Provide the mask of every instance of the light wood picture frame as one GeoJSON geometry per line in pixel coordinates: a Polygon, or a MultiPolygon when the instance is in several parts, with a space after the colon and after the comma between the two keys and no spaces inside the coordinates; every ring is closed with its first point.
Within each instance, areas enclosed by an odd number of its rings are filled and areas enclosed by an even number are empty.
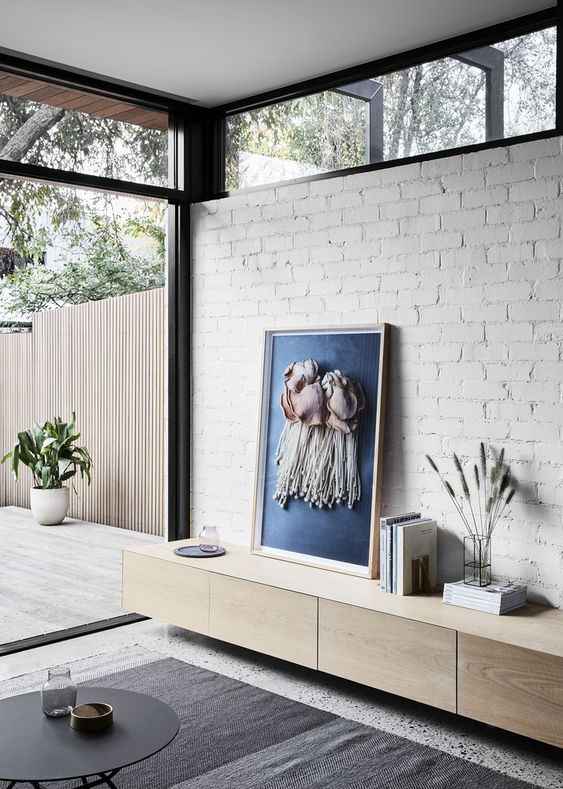
{"type": "Polygon", "coordinates": [[[388,335],[387,324],[363,326],[267,330],[264,336],[262,379],[251,550],[257,554],[371,578],[378,576],[379,525],[388,335]]]}

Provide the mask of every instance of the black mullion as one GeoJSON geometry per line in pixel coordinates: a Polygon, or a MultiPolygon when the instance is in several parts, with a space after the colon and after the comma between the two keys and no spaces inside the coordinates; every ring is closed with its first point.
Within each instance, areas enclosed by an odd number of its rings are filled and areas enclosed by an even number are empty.
{"type": "Polygon", "coordinates": [[[185,188],[188,192],[190,202],[197,202],[205,200],[223,189],[224,155],[224,116],[212,110],[188,106],[185,124],[186,128],[185,173],[185,188]]]}
{"type": "Polygon", "coordinates": [[[223,115],[216,118],[214,126],[213,145],[211,153],[211,158],[215,166],[211,188],[211,194],[216,193],[225,189],[226,171],[226,119],[223,115]]]}
{"type": "MultiPolygon", "coordinates": [[[[168,443],[167,462],[168,482],[166,507],[167,537],[169,541],[189,536],[190,497],[189,493],[190,425],[190,332],[189,315],[190,293],[189,204],[187,199],[169,207],[169,216],[167,288],[167,380],[168,384],[167,405],[168,443]]],[[[189,120],[184,112],[175,112],[170,115],[169,149],[171,157],[170,170],[171,181],[181,190],[189,189],[189,120]]]]}
{"type": "Polygon", "coordinates": [[[191,536],[190,526],[191,522],[191,462],[191,287],[190,220],[190,206],[186,203],[177,206],[177,214],[179,225],[178,246],[176,334],[177,342],[177,414],[176,424],[178,445],[177,468],[178,503],[177,508],[177,539],[187,538],[191,536]]]}
{"type": "MultiPolygon", "coordinates": [[[[177,468],[178,462],[177,425],[178,403],[177,380],[177,359],[178,355],[176,331],[177,321],[177,284],[179,221],[177,205],[168,205],[168,222],[167,245],[168,251],[166,285],[166,335],[167,339],[166,372],[167,389],[166,396],[167,453],[166,458],[166,472],[167,476],[166,499],[164,503],[166,536],[168,542],[177,539],[178,507],[178,481],[177,468]]],[[[169,183],[176,187],[181,179],[180,168],[180,160],[183,150],[183,127],[182,118],[176,113],[171,113],[169,120],[168,140],[169,162],[169,183]]]]}
{"type": "Polygon", "coordinates": [[[0,177],[10,177],[57,184],[85,189],[124,194],[128,194],[132,196],[161,199],[176,202],[185,198],[183,191],[177,189],[148,184],[143,184],[87,174],[74,172],[32,164],[16,162],[0,159],[0,177]]]}
{"type": "Polygon", "coordinates": [[[169,213],[169,254],[167,299],[168,309],[168,469],[167,534],[169,540],[190,538],[191,502],[190,489],[191,433],[191,261],[190,234],[190,203],[208,199],[221,188],[223,130],[223,118],[216,112],[186,105],[185,112],[171,114],[171,133],[174,158],[171,174],[178,188],[185,189],[186,199],[171,207],[169,213]]]}
{"type": "Polygon", "coordinates": [[[429,62],[453,55],[459,52],[479,47],[535,31],[556,23],[558,15],[557,6],[512,20],[411,50],[341,70],[249,97],[220,105],[214,108],[225,115],[232,115],[334,88],[348,83],[379,76],[412,67],[424,62],[429,62]]]}
{"type": "Polygon", "coordinates": [[[166,508],[168,541],[190,537],[190,394],[190,315],[189,216],[189,206],[186,202],[169,207],[169,232],[168,243],[169,251],[167,285],[167,369],[168,392],[167,398],[168,412],[167,417],[168,441],[167,464],[168,482],[166,508]]]}
{"type": "Polygon", "coordinates": [[[559,134],[563,134],[563,37],[563,4],[558,3],[557,10],[557,44],[556,67],[556,128],[559,134]]]}
{"type": "Polygon", "coordinates": [[[177,369],[178,345],[176,336],[177,314],[177,277],[178,257],[177,242],[179,227],[178,206],[170,205],[168,209],[168,232],[167,236],[168,254],[166,284],[166,352],[166,379],[167,383],[166,402],[167,411],[166,420],[167,437],[166,468],[166,499],[164,503],[166,539],[170,541],[177,539],[178,509],[178,479],[177,468],[178,464],[177,417],[178,410],[177,369]]]}

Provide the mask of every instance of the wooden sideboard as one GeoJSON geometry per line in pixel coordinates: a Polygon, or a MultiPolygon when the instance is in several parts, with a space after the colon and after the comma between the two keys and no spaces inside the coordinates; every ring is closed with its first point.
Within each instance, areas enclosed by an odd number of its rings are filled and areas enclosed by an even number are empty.
{"type": "Polygon", "coordinates": [[[228,545],[225,556],[208,559],[187,559],[174,555],[173,548],[198,541],[188,540],[125,550],[123,554],[123,608],[237,645],[513,731],[563,748],[563,611],[531,605],[502,617],[444,605],[439,595],[428,597],[400,597],[381,592],[378,582],[252,554],[244,546],[228,545]]]}

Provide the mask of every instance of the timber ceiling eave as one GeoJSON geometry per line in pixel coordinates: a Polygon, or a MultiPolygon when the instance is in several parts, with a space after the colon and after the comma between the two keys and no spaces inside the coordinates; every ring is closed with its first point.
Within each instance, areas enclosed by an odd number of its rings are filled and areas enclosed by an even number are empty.
{"type": "Polygon", "coordinates": [[[0,94],[36,102],[63,109],[76,111],[97,117],[116,120],[164,132],[168,127],[168,114],[137,106],[120,100],[105,97],[79,90],[51,84],[47,82],[18,75],[5,71],[0,70],[0,94]]]}

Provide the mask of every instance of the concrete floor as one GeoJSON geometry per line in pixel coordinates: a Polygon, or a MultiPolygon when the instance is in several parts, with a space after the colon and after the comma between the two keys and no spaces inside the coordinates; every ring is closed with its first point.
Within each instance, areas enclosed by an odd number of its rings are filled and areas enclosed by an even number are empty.
{"type": "Polygon", "coordinates": [[[561,751],[541,744],[380,692],[314,672],[153,621],[148,621],[0,658],[0,697],[38,689],[44,680],[46,669],[52,665],[69,664],[75,679],[82,681],[171,656],[362,723],[386,730],[489,767],[547,789],[563,789],[563,763],[561,751]]]}
{"type": "Polygon", "coordinates": [[[41,526],[34,521],[29,510],[16,507],[1,507],[0,512],[0,643],[6,643],[75,626],[121,615],[121,549],[157,541],[161,538],[99,524],[84,522],[68,518],[59,526],[41,526]]]}
{"type": "MultiPolygon", "coordinates": [[[[6,656],[0,658],[0,698],[41,688],[49,666],[68,664],[76,680],[83,681],[171,656],[356,721],[409,738],[548,789],[563,789],[563,763],[561,751],[532,741],[349,682],[343,681],[154,621],[147,621],[6,656]]],[[[41,527],[34,523],[28,511],[11,507],[0,509],[0,641],[6,642],[120,614],[121,548],[160,539],[100,525],[69,520],[59,527],[41,527]]]]}

